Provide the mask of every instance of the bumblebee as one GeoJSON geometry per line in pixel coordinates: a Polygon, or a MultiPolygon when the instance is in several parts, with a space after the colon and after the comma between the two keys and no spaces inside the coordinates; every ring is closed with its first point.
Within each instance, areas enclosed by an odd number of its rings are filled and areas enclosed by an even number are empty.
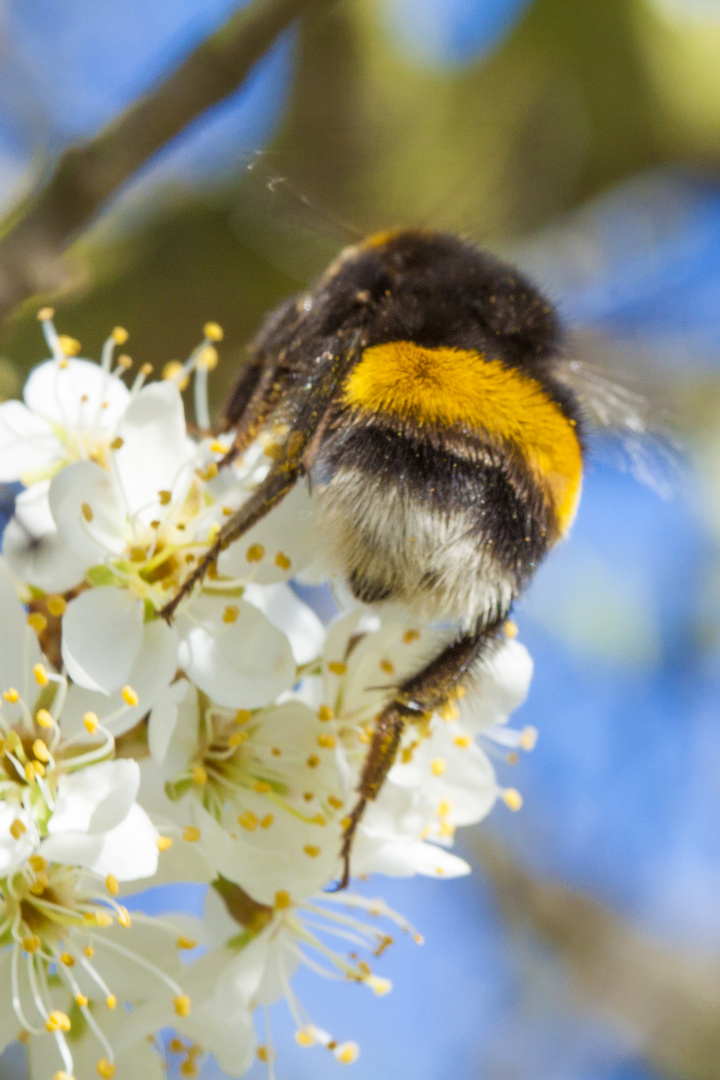
{"type": "Polygon", "coordinates": [[[288,434],[266,479],[225,524],[212,547],[162,613],[167,620],[226,548],[273,508],[303,476],[312,481],[334,564],[357,599],[368,604],[392,602],[431,620],[451,620],[458,627],[455,639],[418,672],[394,688],[376,722],[343,840],[344,886],[349,878],[353,836],[368,801],[376,798],[394,761],[406,724],[420,722],[458,693],[501,636],[512,605],[547,552],[568,533],[580,498],[585,450],[584,409],[577,371],[563,358],[561,325],[552,304],[518,271],[456,236],[409,230],[379,234],[342,252],[312,290],[284,303],[265,321],[227,404],[224,425],[235,434],[225,465],[242,453],[269,422],[282,418],[288,434]]]}

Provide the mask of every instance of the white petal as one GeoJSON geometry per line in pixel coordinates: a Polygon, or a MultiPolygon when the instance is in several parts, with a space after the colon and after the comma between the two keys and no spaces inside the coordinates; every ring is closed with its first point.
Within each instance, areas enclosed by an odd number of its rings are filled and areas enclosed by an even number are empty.
{"type": "Polygon", "coordinates": [[[47,421],[28,410],[20,401],[9,401],[0,404],[0,481],[10,481],[19,480],[25,477],[29,480],[29,474],[47,469],[62,453],[62,447],[47,421]]]}
{"type": "Polygon", "coordinates": [[[165,691],[155,705],[150,713],[148,729],[148,742],[151,755],[156,762],[160,763],[164,761],[178,721],[178,707],[188,693],[190,685],[186,680],[180,679],[165,691]]]}
{"type": "Polygon", "coordinates": [[[273,700],[292,685],[296,677],[296,668],[290,644],[286,636],[274,627],[267,617],[253,605],[242,600],[230,605],[220,597],[199,595],[178,622],[182,640],[179,649],[179,663],[193,682],[222,706],[253,708],[273,700]],[[238,609],[236,621],[229,623],[223,621],[223,613],[229,605],[238,609]]]}
{"type": "Polygon", "coordinates": [[[151,877],[156,871],[159,853],[157,846],[158,833],[145,812],[139,805],[133,804],[123,820],[115,828],[102,833],[65,832],[50,836],[40,844],[40,852],[46,859],[83,866],[103,876],[112,873],[121,881],[151,877]]]}
{"type": "MultiPolygon", "coordinates": [[[[268,584],[287,580],[312,561],[315,554],[314,530],[315,524],[314,507],[306,485],[299,483],[270,513],[220,556],[218,566],[220,573],[233,577],[245,578],[251,568],[253,582],[257,584],[268,584]],[[250,565],[247,560],[247,552],[250,547],[261,545],[265,553],[261,561],[250,565]]],[[[226,500],[227,505],[236,506],[243,500],[226,500]]]]}
{"type": "Polygon", "coordinates": [[[52,481],[49,492],[50,509],[61,540],[77,554],[86,557],[88,567],[102,561],[106,553],[121,554],[126,548],[126,512],[111,474],[92,461],[81,461],[67,466],[52,481]]]}
{"type": "Polygon", "coordinates": [[[26,382],[23,393],[26,404],[34,412],[63,428],[88,430],[94,428],[113,430],[123,413],[130,398],[129,389],[116,377],[110,376],[96,363],[80,358],[69,358],[62,368],[54,361],[47,361],[34,369],[26,382]]]}
{"type": "Polygon", "coordinates": [[[324,626],[312,609],[298,598],[289,586],[282,584],[265,586],[248,585],[245,590],[244,598],[253,604],[267,616],[269,620],[289,638],[297,665],[304,664],[320,656],[325,638],[324,626]]]}
{"type": "MultiPolygon", "coordinates": [[[[3,618],[0,622],[0,693],[12,687],[18,690],[26,701],[34,701],[38,689],[32,680],[32,667],[43,660],[35,633],[28,626],[26,612],[19,600],[14,579],[5,560],[0,559],[0,610],[3,618]]],[[[4,705],[5,720],[11,722],[16,718],[9,710],[10,705],[4,705]]]]}
{"type": "Polygon", "coordinates": [[[402,877],[418,874],[434,877],[454,877],[468,875],[472,870],[467,862],[441,847],[418,840],[394,840],[388,837],[375,839],[361,836],[360,829],[352,856],[352,871],[354,875],[377,873],[402,877]]]}
{"type": "Polygon", "coordinates": [[[63,733],[66,737],[82,730],[83,715],[88,711],[96,713],[103,724],[110,717],[120,714],[114,719],[107,721],[109,728],[116,737],[130,730],[153,708],[161,695],[168,687],[177,672],[178,635],[175,627],[170,627],[159,618],[143,624],[141,643],[138,653],[125,681],[138,695],[138,705],[128,707],[122,696],[122,689],[118,689],[109,695],[71,684],[61,718],[63,733]]]}
{"type": "Polygon", "coordinates": [[[146,514],[153,515],[160,490],[174,490],[189,455],[182,399],[177,388],[168,382],[156,382],[144,388],[136,395],[126,412],[118,433],[124,441],[115,458],[124,493],[131,510],[135,512],[147,508],[146,514]]]}
{"type": "Polygon", "coordinates": [[[471,690],[461,707],[463,725],[471,732],[476,733],[496,724],[506,722],[508,715],[524,701],[528,693],[533,671],[533,661],[526,647],[516,639],[506,639],[501,646],[478,671],[471,690]]]}
{"type": "Polygon", "coordinates": [[[108,694],[127,683],[143,641],[143,608],[141,602],[126,591],[108,586],[85,591],[70,603],[63,618],[62,656],[69,674],[74,681],[91,690],[101,690],[108,694]]]}
{"type": "Polygon", "coordinates": [[[101,833],[114,828],[125,818],[137,794],[140,781],[139,766],[135,760],[121,759],[88,766],[69,774],[63,774],[59,779],[54,811],[48,825],[49,834],[56,835],[66,832],[101,833]]]}
{"type": "Polygon", "coordinates": [[[3,554],[16,575],[22,580],[47,592],[62,592],[78,584],[84,577],[88,564],[86,558],[58,540],[48,501],[49,483],[43,482],[34,485],[19,495],[16,501],[15,516],[8,524],[3,535],[3,554]]]}

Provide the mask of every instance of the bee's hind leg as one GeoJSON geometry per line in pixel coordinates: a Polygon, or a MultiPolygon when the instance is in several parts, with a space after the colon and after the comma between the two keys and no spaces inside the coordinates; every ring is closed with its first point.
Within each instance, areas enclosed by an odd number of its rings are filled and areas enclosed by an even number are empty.
{"type": "Polygon", "coordinates": [[[458,638],[452,642],[417,674],[404,681],[397,690],[395,695],[378,716],[369,749],[363,765],[357,790],[359,798],[345,821],[340,855],[343,862],[343,872],[338,888],[345,889],[350,881],[350,860],[355,834],[368,803],[377,797],[396,759],[402,736],[407,723],[417,723],[442,706],[470,677],[474,665],[498,637],[505,623],[506,613],[489,623],[483,620],[474,631],[458,638]]]}

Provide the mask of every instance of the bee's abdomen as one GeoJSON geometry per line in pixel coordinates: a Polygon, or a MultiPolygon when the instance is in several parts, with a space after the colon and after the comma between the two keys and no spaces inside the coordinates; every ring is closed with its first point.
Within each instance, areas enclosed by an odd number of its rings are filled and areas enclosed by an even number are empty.
{"type": "Polygon", "coordinates": [[[318,463],[324,534],[329,537],[333,562],[346,576],[354,595],[363,602],[395,601],[431,617],[457,618],[467,622],[507,609],[553,540],[553,522],[544,496],[521,459],[497,452],[473,439],[455,439],[455,445],[389,428],[380,422],[356,422],[340,428],[326,443],[318,463]]]}

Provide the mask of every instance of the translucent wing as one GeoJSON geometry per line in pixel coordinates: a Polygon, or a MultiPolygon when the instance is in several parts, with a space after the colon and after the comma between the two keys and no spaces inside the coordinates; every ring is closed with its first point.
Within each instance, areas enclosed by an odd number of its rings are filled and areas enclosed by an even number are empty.
{"type": "Polygon", "coordinates": [[[616,380],[600,367],[582,360],[570,359],[563,361],[557,374],[580,400],[587,424],[588,443],[593,456],[609,461],[616,467],[629,472],[664,498],[669,498],[675,490],[681,453],[679,442],[669,426],[667,415],[647,397],[616,380]]]}

